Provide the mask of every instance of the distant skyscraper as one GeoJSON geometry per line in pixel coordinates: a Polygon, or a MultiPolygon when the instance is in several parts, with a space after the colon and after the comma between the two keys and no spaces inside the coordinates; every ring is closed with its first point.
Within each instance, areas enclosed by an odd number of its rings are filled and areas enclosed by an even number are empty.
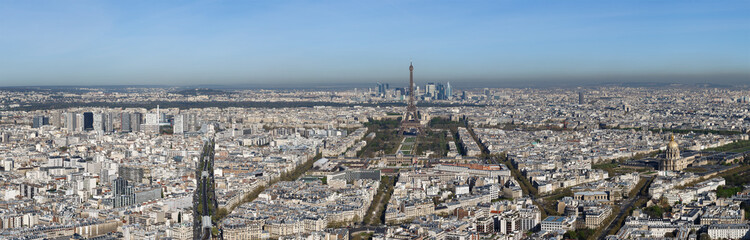
{"type": "Polygon", "coordinates": [[[135,112],[131,114],[131,119],[130,123],[131,127],[131,132],[139,132],[141,131],[142,117],[143,116],[141,113],[135,112]]]}
{"type": "Polygon", "coordinates": [[[161,123],[162,116],[160,112],[160,107],[158,104],[157,107],[156,112],[157,118],[156,120],[157,124],[161,123]]]}
{"type": "Polygon", "coordinates": [[[427,84],[425,88],[425,93],[426,97],[433,99],[434,99],[437,97],[436,84],[431,82],[427,84]]]}
{"type": "Polygon", "coordinates": [[[75,115],[76,127],[75,131],[80,132],[82,132],[84,129],[84,115],[78,113],[75,115]]]}
{"type": "Polygon", "coordinates": [[[452,87],[450,83],[451,82],[447,82],[446,90],[445,95],[446,93],[446,98],[447,100],[451,100],[453,95],[452,87]]]}
{"type": "Polygon", "coordinates": [[[77,120],[76,113],[68,112],[69,113],[65,113],[65,128],[70,132],[76,131],[77,127],[77,120]]]}
{"type": "Polygon", "coordinates": [[[94,121],[94,114],[91,112],[87,112],[83,113],[83,129],[86,130],[92,130],[94,129],[93,125],[94,121]]]}
{"type": "Polygon", "coordinates": [[[100,113],[97,113],[93,114],[93,122],[92,127],[94,131],[104,131],[104,114],[100,113]]]}
{"type": "Polygon", "coordinates": [[[434,98],[434,99],[441,100],[445,100],[447,99],[446,94],[446,90],[445,85],[444,85],[441,83],[437,83],[436,86],[436,95],[434,98]]]}
{"type": "Polygon", "coordinates": [[[64,120],[65,116],[64,113],[58,112],[54,111],[56,112],[52,112],[50,117],[49,120],[50,124],[58,128],[63,128],[64,126],[64,120]]]}
{"type": "Polygon", "coordinates": [[[406,90],[403,88],[394,88],[394,92],[396,96],[400,99],[401,99],[401,97],[406,95],[406,90]]]}
{"type": "Polygon", "coordinates": [[[156,113],[146,113],[145,116],[145,123],[140,127],[142,127],[141,131],[148,133],[160,133],[161,131],[161,127],[162,119],[164,119],[162,114],[157,105],[157,109],[156,113]]]}
{"type": "Polygon", "coordinates": [[[387,84],[383,83],[377,83],[378,89],[378,95],[382,97],[386,96],[387,90],[387,84]]]}
{"type": "Polygon", "coordinates": [[[44,125],[49,125],[49,118],[48,118],[44,116],[35,116],[33,119],[32,124],[32,128],[39,128],[44,125]]]}
{"type": "Polygon", "coordinates": [[[159,114],[157,113],[147,113],[145,116],[146,121],[145,122],[146,125],[157,125],[159,124],[158,120],[159,118],[159,114]]]}
{"type": "Polygon", "coordinates": [[[124,112],[122,113],[121,114],[121,132],[131,132],[131,114],[124,112]]]}
{"type": "Polygon", "coordinates": [[[584,104],[584,93],[582,92],[578,92],[578,100],[579,104],[584,104]]]}
{"type": "Polygon", "coordinates": [[[173,128],[173,133],[176,134],[181,134],[185,132],[186,126],[185,116],[183,114],[179,114],[174,117],[173,128]]]}
{"type": "Polygon", "coordinates": [[[104,114],[104,131],[109,132],[114,132],[114,124],[115,114],[111,112],[104,114]]]}
{"type": "Polygon", "coordinates": [[[185,114],[186,121],[187,123],[187,127],[186,131],[191,132],[195,132],[199,130],[198,128],[199,126],[196,115],[194,114],[185,114]]]}

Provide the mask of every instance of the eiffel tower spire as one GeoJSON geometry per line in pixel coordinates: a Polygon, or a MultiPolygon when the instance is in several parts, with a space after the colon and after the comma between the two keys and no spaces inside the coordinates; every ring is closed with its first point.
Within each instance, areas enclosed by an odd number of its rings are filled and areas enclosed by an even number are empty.
{"type": "Polygon", "coordinates": [[[409,97],[407,109],[401,124],[401,133],[419,134],[421,128],[421,124],[419,120],[418,113],[415,103],[415,96],[413,74],[414,69],[413,64],[410,60],[409,72],[410,71],[409,93],[409,97]]]}

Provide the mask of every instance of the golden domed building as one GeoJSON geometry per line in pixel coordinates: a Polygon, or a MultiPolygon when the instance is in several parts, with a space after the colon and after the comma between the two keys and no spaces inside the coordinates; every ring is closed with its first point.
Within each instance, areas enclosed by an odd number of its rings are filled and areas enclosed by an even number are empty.
{"type": "Polygon", "coordinates": [[[671,134],[670,141],[667,145],[666,153],[665,153],[664,157],[660,163],[659,169],[663,171],[680,171],[687,167],[691,164],[694,159],[694,155],[686,158],[680,156],[679,144],[675,140],[674,135],[671,134]]]}
{"type": "Polygon", "coordinates": [[[675,140],[674,135],[671,135],[670,137],[670,141],[667,146],[666,154],[666,158],[669,159],[679,159],[680,157],[679,145],[675,140]]]}

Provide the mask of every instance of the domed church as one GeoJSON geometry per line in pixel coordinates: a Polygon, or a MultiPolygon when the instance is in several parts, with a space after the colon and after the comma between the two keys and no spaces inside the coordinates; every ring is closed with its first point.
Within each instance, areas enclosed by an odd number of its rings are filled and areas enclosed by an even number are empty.
{"type": "Polygon", "coordinates": [[[695,156],[694,155],[686,158],[680,156],[679,144],[675,140],[674,135],[670,135],[670,141],[667,146],[666,152],[663,159],[660,163],[659,169],[663,171],[680,171],[687,167],[691,164],[695,156]]]}

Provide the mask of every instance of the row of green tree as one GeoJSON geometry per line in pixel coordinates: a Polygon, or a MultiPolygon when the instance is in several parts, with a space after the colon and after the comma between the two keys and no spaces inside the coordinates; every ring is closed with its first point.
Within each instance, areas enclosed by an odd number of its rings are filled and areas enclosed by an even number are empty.
{"type": "MultiPolygon", "coordinates": [[[[280,181],[293,181],[297,179],[310,169],[311,169],[315,161],[319,160],[322,156],[321,154],[317,154],[317,155],[298,166],[292,171],[283,174],[279,177],[271,180],[267,185],[270,186],[280,181]]],[[[266,186],[260,186],[252,191],[246,194],[240,202],[235,205],[230,206],[230,209],[221,208],[217,210],[216,214],[212,217],[215,222],[218,222],[225,217],[236,207],[242,204],[250,202],[257,198],[266,188],[266,186]]]]}
{"type": "Polygon", "coordinates": [[[741,140],[736,142],[713,148],[705,149],[705,151],[709,151],[726,152],[736,151],[745,150],[745,151],[750,150],[750,140],[741,140]]]}

